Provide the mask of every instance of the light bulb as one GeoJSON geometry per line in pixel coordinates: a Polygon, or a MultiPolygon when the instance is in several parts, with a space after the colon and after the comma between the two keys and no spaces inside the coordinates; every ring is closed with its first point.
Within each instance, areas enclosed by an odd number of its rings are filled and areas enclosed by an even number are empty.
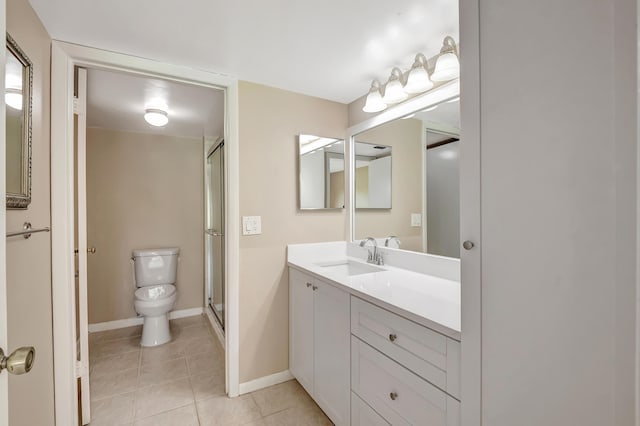
{"type": "Polygon", "coordinates": [[[167,112],[159,109],[146,109],[144,117],[145,121],[153,126],[160,127],[165,126],[169,121],[167,112]]]}
{"type": "Polygon", "coordinates": [[[387,83],[385,87],[385,93],[382,99],[384,103],[389,104],[394,104],[403,101],[408,98],[407,94],[404,90],[403,86],[400,80],[402,73],[398,68],[394,67],[387,83]]]}
{"type": "Polygon", "coordinates": [[[373,80],[370,90],[367,96],[365,104],[362,110],[365,112],[372,113],[379,112],[387,108],[387,105],[383,101],[380,91],[379,84],[377,80],[373,80]]]}
{"type": "Polygon", "coordinates": [[[447,35],[444,40],[440,54],[437,59],[435,67],[431,77],[432,81],[447,81],[459,77],[460,73],[460,66],[458,57],[456,44],[453,38],[447,35]]]}
{"type": "Polygon", "coordinates": [[[404,87],[404,92],[412,94],[416,94],[424,92],[433,88],[433,83],[429,77],[426,67],[426,58],[421,53],[417,54],[413,65],[408,75],[406,83],[404,87]]]}
{"type": "Polygon", "coordinates": [[[23,102],[22,91],[18,89],[7,88],[5,92],[5,103],[10,107],[17,110],[23,110],[23,102]]]}

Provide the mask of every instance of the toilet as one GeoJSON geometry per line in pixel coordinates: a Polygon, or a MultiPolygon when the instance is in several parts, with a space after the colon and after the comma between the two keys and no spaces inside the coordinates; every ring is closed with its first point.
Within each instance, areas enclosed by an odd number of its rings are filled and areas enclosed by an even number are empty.
{"type": "Polygon", "coordinates": [[[135,285],[136,283],[134,306],[137,313],[144,318],[141,342],[141,346],[157,346],[169,342],[171,338],[168,319],[168,313],[174,306],[177,297],[177,293],[175,285],[177,272],[177,264],[179,252],[179,248],[159,248],[157,249],[137,249],[132,251],[132,258],[134,265],[135,285]]]}

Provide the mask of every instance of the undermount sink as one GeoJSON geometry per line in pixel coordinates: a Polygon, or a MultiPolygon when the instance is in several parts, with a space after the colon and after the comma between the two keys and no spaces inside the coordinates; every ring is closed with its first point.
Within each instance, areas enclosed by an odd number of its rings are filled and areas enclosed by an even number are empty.
{"type": "Polygon", "coordinates": [[[377,266],[345,259],[340,261],[322,263],[316,264],[330,272],[342,275],[351,276],[385,271],[385,269],[377,266]]]}

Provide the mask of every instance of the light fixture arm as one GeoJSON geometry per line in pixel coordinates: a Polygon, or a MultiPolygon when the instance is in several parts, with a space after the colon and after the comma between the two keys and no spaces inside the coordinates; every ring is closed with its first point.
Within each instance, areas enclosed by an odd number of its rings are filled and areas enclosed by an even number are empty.
{"type": "Polygon", "coordinates": [[[402,71],[397,67],[393,67],[391,74],[389,78],[389,81],[395,80],[395,79],[399,80],[402,85],[403,83],[403,77],[404,75],[402,71]]]}
{"type": "Polygon", "coordinates": [[[428,65],[428,61],[425,55],[421,53],[417,53],[419,54],[416,54],[414,62],[412,66],[412,69],[417,68],[423,66],[426,70],[428,65]]]}
{"type": "Polygon", "coordinates": [[[441,54],[446,53],[452,53],[459,57],[457,45],[454,39],[450,36],[446,36],[443,41],[443,45],[440,52],[441,54]]]}

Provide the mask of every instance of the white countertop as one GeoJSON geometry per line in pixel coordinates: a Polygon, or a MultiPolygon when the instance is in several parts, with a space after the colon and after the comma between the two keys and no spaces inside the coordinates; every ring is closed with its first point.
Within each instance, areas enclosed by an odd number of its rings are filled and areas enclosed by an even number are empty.
{"type": "Polygon", "coordinates": [[[383,271],[350,276],[334,272],[329,268],[318,265],[347,259],[365,264],[364,259],[348,256],[347,242],[328,243],[291,245],[288,248],[288,265],[292,267],[312,274],[356,296],[380,306],[459,341],[461,318],[460,285],[458,281],[387,265],[382,265],[383,271]]]}

